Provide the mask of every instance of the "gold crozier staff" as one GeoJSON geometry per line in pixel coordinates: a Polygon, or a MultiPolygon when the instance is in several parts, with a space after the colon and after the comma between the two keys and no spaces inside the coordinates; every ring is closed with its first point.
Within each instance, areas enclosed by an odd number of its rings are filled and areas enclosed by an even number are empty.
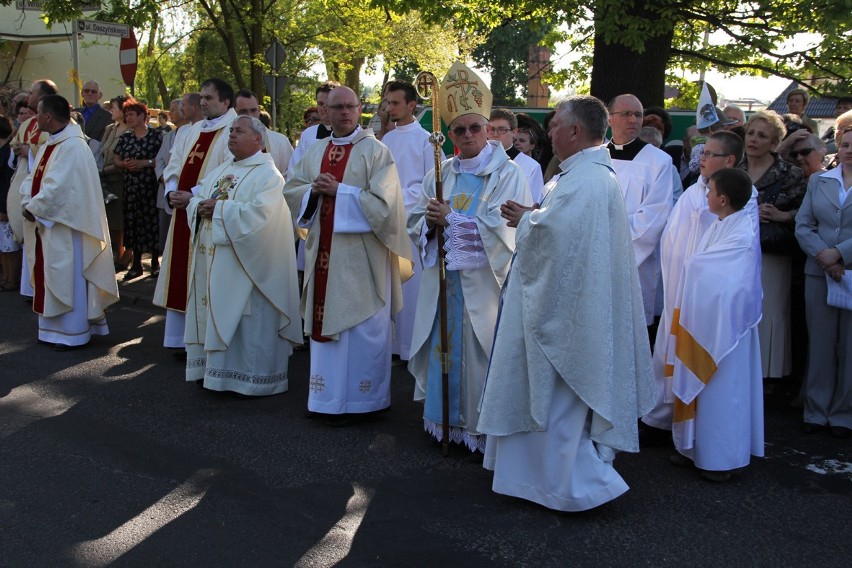
{"type": "MultiPolygon", "coordinates": [[[[442,396],[442,449],[444,457],[448,455],[449,431],[449,357],[447,309],[446,268],[443,227],[439,224],[435,226],[436,231],[439,273],[439,310],[441,365],[442,373],[441,382],[442,396]]],[[[416,86],[419,96],[427,101],[431,99],[432,103],[432,115],[433,131],[429,137],[434,149],[435,177],[435,199],[440,202],[444,201],[443,195],[441,166],[442,162],[442,146],[445,139],[442,132],[440,114],[438,102],[439,98],[439,84],[435,76],[429,72],[420,72],[416,78],[416,86]]]]}

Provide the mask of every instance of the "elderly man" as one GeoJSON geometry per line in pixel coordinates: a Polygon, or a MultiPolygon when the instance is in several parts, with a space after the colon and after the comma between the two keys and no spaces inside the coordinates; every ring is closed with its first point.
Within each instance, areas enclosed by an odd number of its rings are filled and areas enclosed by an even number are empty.
{"type": "Polygon", "coordinates": [[[663,229],[673,205],[677,177],[671,158],[664,152],[638,138],[643,120],[643,108],[641,103],[634,95],[626,94],[615,97],[609,104],[609,124],[613,133],[608,148],[625,203],[632,236],[636,264],[638,268],[647,326],[653,325],[657,285],[660,275],[658,246],[663,229]]]}
{"type": "Polygon", "coordinates": [[[193,250],[185,342],[188,355],[186,373],[187,381],[202,380],[205,388],[254,396],[278,394],[288,389],[287,368],[293,345],[302,341],[292,222],[282,195],[284,182],[270,155],[262,151],[265,128],[258,118],[242,116],[232,122],[227,144],[233,158],[207,175],[202,186],[190,200],[187,211],[191,227],[193,250]]]}
{"type": "MultiPolygon", "coordinates": [[[[417,94],[413,84],[403,81],[392,81],[385,86],[384,99],[387,105],[387,112],[391,121],[397,125],[394,129],[386,133],[382,140],[392,153],[399,174],[407,216],[420,199],[422,182],[425,175],[435,168],[434,146],[430,143],[430,135],[415,119],[413,114],[417,104],[417,94]]],[[[399,355],[400,360],[410,360],[412,336],[422,269],[418,258],[414,264],[414,275],[402,285],[403,299],[403,309],[394,320],[393,353],[399,355]]]]}
{"type": "Polygon", "coordinates": [[[39,342],[54,343],[57,352],[87,344],[92,335],[106,335],[108,331],[104,309],[119,299],[97,167],[79,126],[70,122],[70,107],[66,99],[57,95],[46,95],[39,100],[37,117],[39,130],[50,134],[48,142],[41,146],[35,160],[36,166],[21,187],[26,251],[30,266],[34,292],[33,309],[39,316],[39,342]]]}
{"type": "MultiPolygon", "coordinates": [[[[735,167],[742,159],[744,150],[744,141],[733,132],[721,131],[711,135],[705,143],[700,163],[700,179],[687,189],[675,205],[662,235],[660,248],[663,291],[663,309],[656,338],[653,360],[657,391],[657,402],[653,410],[642,418],[642,443],[646,445],[670,445],[673,419],[673,408],[672,379],[674,371],[675,345],[673,337],[677,332],[675,311],[684,281],[684,267],[699,246],[705,234],[718,217],[708,209],[709,177],[718,170],[735,167]]],[[[753,230],[759,232],[756,188],[745,210],[753,221],[753,230]]]]}
{"type": "Polygon", "coordinates": [[[284,195],[300,227],[308,229],[302,303],[302,311],[311,351],[309,411],[330,415],[329,422],[339,426],[349,421],[345,414],[374,412],[390,406],[391,346],[391,316],[401,309],[401,267],[403,263],[410,272],[411,247],[405,232],[405,211],[396,168],[389,150],[360,125],[361,104],[356,94],[349,88],[337,87],[328,95],[328,114],[332,127],[332,137],[314,143],[295,167],[284,189],[284,195]]]}
{"type": "Polygon", "coordinates": [[[484,466],[494,471],[493,491],[533,501],[556,510],[577,511],[594,508],[623,494],[629,488],[611,464],[617,451],[638,451],[637,418],[653,405],[654,396],[650,354],[628,217],[607,150],[602,145],[607,125],[607,110],[599,100],[588,96],[575,96],[558,103],[549,134],[562,171],[552,190],[547,192],[539,209],[517,213],[512,207],[503,207],[506,218],[517,225],[516,254],[505,288],[490,366],[481,402],[480,430],[488,435],[484,466]]]}
{"type": "Polygon", "coordinates": [[[423,274],[418,300],[409,370],[416,379],[415,400],[424,400],[424,429],[439,441],[443,441],[442,380],[439,298],[439,281],[442,270],[437,261],[438,231],[443,231],[446,252],[447,324],[449,339],[449,409],[450,441],[464,444],[472,451],[484,451],[484,438],[479,427],[477,407],[488,367],[501,289],[507,274],[515,246],[515,231],[501,220],[499,206],[508,200],[528,204],[532,202],[523,172],[509,157],[500,141],[489,141],[486,134],[487,119],[491,114],[491,93],[482,80],[459,62],[449,70],[440,90],[440,112],[449,129],[450,138],[459,150],[459,155],[443,163],[442,175],[445,203],[435,199],[435,170],[424,177],[420,198],[408,218],[408,232],[417,245],[423,265],[423,274]],[[468,102],[468,107],[452,105],[459,100],[468,102]]]}
{"type": "Polygon", "coordinates": [[[510,109],[499,108],[492,111],[489,118],[488,131],[488,137],[492,140],[499,141],[507,155],[519,166],[524,173],[533,203],[541,202],[541,191],[544,184],[542,172],[540,164],[529,156],[520,152],[514,145],[514,138],[518,132],[518,123],[516,115],[510,109]]]}
{"type": "Polygon", "coordinates": [[[103,96],[97,82],[93,81],[88,81],[83,84],[81,92],[83,101],[83,106],[75,110],[82,114],[84,121],[84,126],[83,130],[86,136],[99,142],[102,140],[106,126],[112,122],[112,117],[110,113],[100,105],[99,100],[103,96]]]}
{"type": "MultiPolygon", "coordinates": [[[[265,127],[264,134],[264,151],[270,154],[276,167],[283,177],[287,178],[287,170],[289,162],[293,154],[293,148],[288,138],[282,134],[265,127]]],[[[261,111],[257,97],[253,92],[244,89],[238,91],[235,95],[235,104],[234,108],[238,116],[248,116],[260,119],[261,111]]]]}
{"type": "Polygon", "coordinates": [[[185,210],[193,194],[193,190],[208,173],[232,157],[228,148],[228,128],[236,115],[232,107],[233,91],[230,85],[221,79],[212,78],[202,82],[200,96],[200,107],[206,119],[192,125],[186,135],[176,139],[169,162],[163,173],[166,201],[170,208],[174,208],[154,296],[154,304],[167,308],[166,317],[164,346],[170,348],[184,348],[185,315],[189,293],[188,285],[189,275],[188,271],[191,249],[189,224],[185,210]]]}

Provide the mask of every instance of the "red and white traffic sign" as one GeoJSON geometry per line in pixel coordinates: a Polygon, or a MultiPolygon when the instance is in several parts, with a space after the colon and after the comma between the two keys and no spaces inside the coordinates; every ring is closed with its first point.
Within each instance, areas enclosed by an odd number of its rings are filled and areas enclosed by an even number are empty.
{"type": "Polygon", "coordinates": [[[122,77],[126,85],[132,86],[134,82],[137,69],[137,50],[138,44],[133,29],[130,29],[129,36],[120,40],[119,49],[120,69],[122,77]]]}

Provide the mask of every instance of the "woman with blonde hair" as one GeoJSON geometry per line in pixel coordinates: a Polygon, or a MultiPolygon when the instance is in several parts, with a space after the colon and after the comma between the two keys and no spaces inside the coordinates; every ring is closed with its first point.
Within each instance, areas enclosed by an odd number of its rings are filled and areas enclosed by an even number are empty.
{"type": "Polygon", "coordinates": [[[792,257],[801,253],[795,238],[795,216],[802,202],[806,190],[801,169],[783,160],[775,151],[787,132],[782,117],[772,111],[758,111],[750,117],[745,126],[745,156],[739,167],[747,172],[758,192],[762,262],[763,302],[763,316],[758,328],[764,378],[783,378],[792,372],[791,315],[791,299],[792,257]]]}

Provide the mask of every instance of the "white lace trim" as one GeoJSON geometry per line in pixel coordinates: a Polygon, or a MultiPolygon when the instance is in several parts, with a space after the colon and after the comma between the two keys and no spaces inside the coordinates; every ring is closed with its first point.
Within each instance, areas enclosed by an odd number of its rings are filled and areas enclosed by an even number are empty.
{"type": "Polygon", "coordinates": [[[447,217],[449,226],[445,228],[445,239],[444,248],[446,252],[447,270],[453,270],[477,269],[488,266],[488,260],[478,228],[474,219],[452,211],[447,217]]]}
{"type": "MultiPolygon", "coordinates": [[[[484,454],[486,442],[486,435],[482,434],[473,434],[458,426],[450,426],[449,431],[449,436],[450,442],[465,446],[472,452],[478,451],[484,454]]],[[[424,419],[424,430],[439,442],[443,442],[443,425],[432,421],[424,419]]]]}

